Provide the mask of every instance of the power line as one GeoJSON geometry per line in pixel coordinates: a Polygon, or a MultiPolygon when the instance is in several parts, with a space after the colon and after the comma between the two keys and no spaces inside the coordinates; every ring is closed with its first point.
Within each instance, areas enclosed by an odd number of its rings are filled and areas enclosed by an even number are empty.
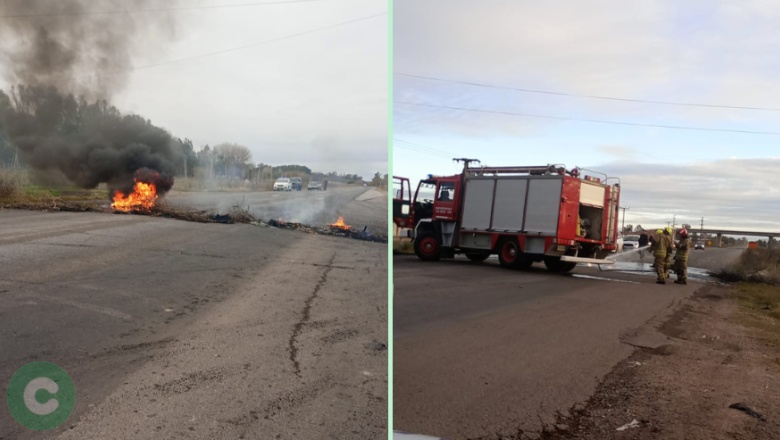
{"type": "Polygon", "coordinates": [[[636,126],[660,128],[683,130],[723,132],[749,134],[774,135],[780,135],[780,132],[770,132],[743,130],[680,126],[658,124],[638,123],[591,119],[565,117],[511,112],[505,111],[477,109],[460,107],[447,106],[430,104],[394,101],[395,104],[426,107],[483,113],[537,118],[559,120],[584,122],[630,126],[636,126]]]}
{"type": "Polygon", "coordinates": [[[430,151],[448,155],[451,155],[451,153],[446,151],[437,149],[430,147],[425,146],[415,143],[407,141],[406,140],[395,137],[393,137],[394,142],[400,142],[409,145],[424,149],[430,150],[430,151]]]}
{"type": "Polygon", "coordinates": [[[0,15],[0,18],[22,18],[45,17],[70,16],[87,15],[107,15],[152,12],[170,12],[191,10],[214,9],[260,6],[277,5],[300,3],[319,2],[325,0],[288,0],[284,1],[257,2],[221,5],[210,5],[154,8],[144,9],[129,9],[117,10],[95,11],[81,11],[65,12],[12,14],[0,15]]]}
{"type": "Polygon", "coordinates": [[[395,137],[393,138],[394,144],[397,142],[407,145],[398,145],[399,148],[407,149],[413,151],[419,152],[448,159],[452,157],[451,153],[433,148],[410,142],[395,137]]]}
{"type": "Polygon", "coordinates": [[[401,144],[402,145],[394,145],[394,148],[397,148],[404,149],[434,156],[446,159],[450,158],[451,155],[445,155],[436,153],[410,146],[401,144]]]}
{"type": "Polygon", "coordinates": [[[237,47],[201,54],[183,58],[136,67],[131,70],[141,70],[166,65],[198,59],[237,51],[297,37],[314,33],[374,18],[386,15],[386,10],[385,12],[355,19],[322,27],[305,31],[278,37],[272,39],[237,47]]]}
{"type": "Polygon", "coordinates": [[[466,81],[452,80],[441,78],[394,72],[395,75],[403,76],[434,81],[462,84],[480,87],[496,89],[510,90],[528,93],[532,93],[561,96],[575,97],[616,101],[656,104],[663,105],[732,109],[766,111],[780,111],[780,108],[755,107],[692,103],[665,101],[633,99],[594,95],[578,94],[532,89],[493,85],[466,81]]]}

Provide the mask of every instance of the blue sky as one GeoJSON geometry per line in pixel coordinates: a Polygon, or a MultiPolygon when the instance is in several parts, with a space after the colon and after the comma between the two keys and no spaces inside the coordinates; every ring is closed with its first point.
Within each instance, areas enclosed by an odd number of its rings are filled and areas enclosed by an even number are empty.
{"type": "Polygon", "coordinates": [[[596,169],[621,179],[627,224],[664,225],[676,215],[677,221],[698,224],[702,216],[708,227],[780,231],[780,110],[751,110],[654,104],[524,92],[510,89],[521,89],[631,99],[780,109],[780,56],[780,35],[775,31],[780,15],[780,7],[764,2],[689,1],[681,5],[674,1],[630,2],[599,0],[591,2],[495,1],[395,0],[394,5],[394,174],[418,179],[426,174],[453,174],[460,170],[451,157],[475,157],[490,165],[541,165],[555,163],[596,169]],[[640,124],[778,133],[758,134],[621,125],[458,110],[452,108],[640,124]],[[496,86],[486,87],[407,76],[415,75],[496,86]]]}

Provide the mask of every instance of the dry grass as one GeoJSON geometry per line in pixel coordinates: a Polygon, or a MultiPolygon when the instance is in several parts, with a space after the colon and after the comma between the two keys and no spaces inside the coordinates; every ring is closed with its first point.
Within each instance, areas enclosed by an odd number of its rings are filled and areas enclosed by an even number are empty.
{"type": "Polygon", "coordinates": [[[725,281],[735,283],[731,294],[741,305],[740,310],[734,318],[736,322],[750,329],[754,337],[773,347],[780,348],[780,252],[776,249],[747,249],[740,256],[733,266],[723,270],[715,276],[725,281]]]}
{"type": "Polygon", "coordinates": [[[21,190],[25,185],[29,185],[28,173],[26,171],[18,170],[12,170],[0,169],[0,201],[11,199],[18,196],[21,190]]]}
{"type": "Polygon", "coordinates": [[[780,287],[758,283],[741,282],[735,285],[733,292],[734,297],[736,297],[744,307],[761,314],[772,318],[776,320],[780,320],[780,287]]]}
{"type": "Polygon", "coordinates": [[[84,189],[69,185],[59,185],[43,186],[34,183],[29,172],[25,170],[0,170],[0,206],[9,207],[24,207],[31,205],[55,206],[73,203],[80,203],[90,201],[109,201],[107,186],[101,185],[95,189],[84,189]]]}
{"type": "Polygon", "coordinates": [[[16,197],[18,189],[17,185],[9,178],[7,178],[4,176],[0,176],[0,200],[10,199],[16,197]]]}
{"type": "Polygon", "coordinates": [[[775,349],[780,349],[780,287],[764,284],[743,282],[736,284],[731,294],[739,301],[741,307],[732,319],[737,323],[749,329],[750,337],[760,341],[764,344],[775,349]]]}
{"type": "Polygon", "coordinates": [[[399,238],[397,237],[393,239],[393,253],[400,254],[414,254],[413,243],[411,239],[407,238],[399,238]]]}
{"type": "Polygon", "coordinates": [[[723,270],[715,276],[727,282],[734,282],[745,281],[775,285],[780,285],[780,250],[776,249],[747,249],[742,253],[737,261],[732,267],[723,270]]]}

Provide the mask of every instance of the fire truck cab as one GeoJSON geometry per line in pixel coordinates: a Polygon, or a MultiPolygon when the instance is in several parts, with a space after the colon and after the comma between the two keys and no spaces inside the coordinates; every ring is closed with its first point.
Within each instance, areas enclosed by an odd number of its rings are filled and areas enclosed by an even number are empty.
{"type": "Polygon", "coordinates": [[[407,229],[414,242],[415,253],[422,260],[431,261],[463,254],[472,261],[483,261],[496,254],[501,265],[510,268],[528,268],[535,262],[544,262],[549,270],[557,272],[571,271],[578,263],[609,264],[615,262],[605,258],[618,247],[617,220],[620,187],[618,179],[581,174],[585,170],[578,168],[568,170],[563,166],[555,165],[520,167],[468,167],[470,160],[466,160],[462,174],[450,176],[430,176],[420,181],[412,198],[409,179],[394,176],[393,219],[397,227],[407,229]],[[614,179],[617,183],[607,184],[614,179]]]}

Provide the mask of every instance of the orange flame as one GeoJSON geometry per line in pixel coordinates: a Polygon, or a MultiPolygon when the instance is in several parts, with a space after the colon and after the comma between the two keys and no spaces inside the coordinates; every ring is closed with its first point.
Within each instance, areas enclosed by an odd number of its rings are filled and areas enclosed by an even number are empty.
{"type": "Polygon", "coordinates": [[[330,224],[331,227],[334,227],[346,230],[350,229],[350,226],[345,224],[344,221],[343,217],[340,216],[337,221],[337,222],[330,224]]]}
{"type": "Polygon", "coordinates": [[[156,191],[156,184],[140,182],[136,180],[133,193],[126,196],[120,191],[115,191],[112,207],[117,210],[127,212],[140,209],[145,210],[152,210],[158,197],[156,191]]]}

